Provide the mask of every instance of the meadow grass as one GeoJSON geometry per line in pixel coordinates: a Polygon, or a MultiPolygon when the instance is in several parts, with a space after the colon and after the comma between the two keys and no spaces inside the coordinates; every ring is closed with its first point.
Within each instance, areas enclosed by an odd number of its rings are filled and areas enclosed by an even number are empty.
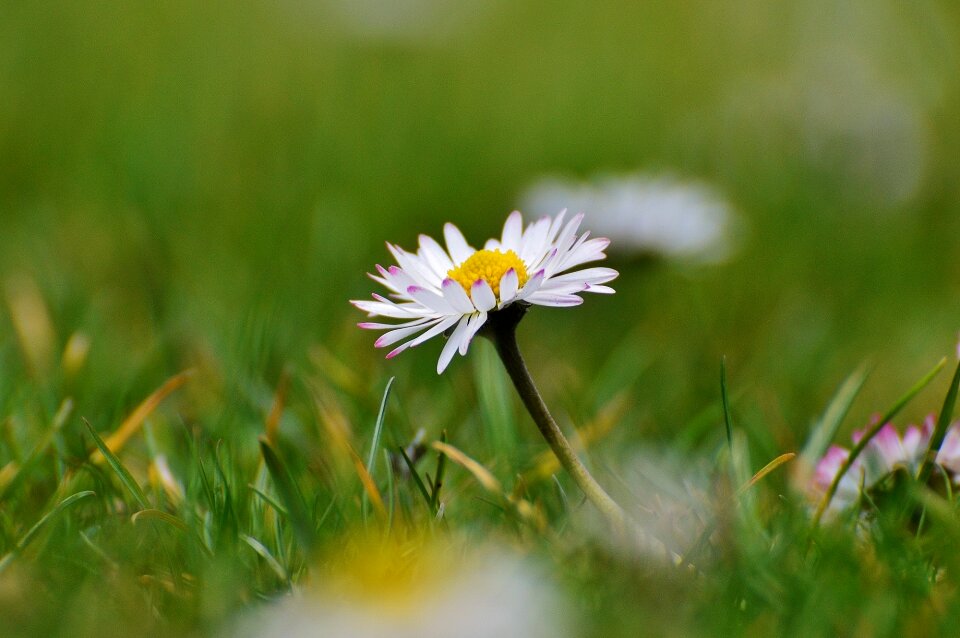
{"type": "MultiPolygon", "coordinates": [[[[225,632],[243,614],[321,585],[373,555],[369,538],[410,548],[497,546],[536,564],[563,601],[573,635],[951,635],[957,613],[960,527],[954,486],[933,468],[928,485],[899,478],[870,496],[866,520],[849,511],[819,521],[801,479],[826,448],[887,409],[899,427],[948,410],[952,367],[916,385],[954,347],[960,311],[958,168],[960,18],[952,2],[926,2],[902,11],[885,2],[821,24],[813,2],[787,10],[756,2],[730,3],[726,11],[705,0],[675,5],[521,2],[492,8],[464,33],[418,42],[361,36],[305,4],[227,6],[179,2],[151,8],[113,3],[0,6],[0,287],[0,636],[202,636],[225,632]],[[441,377],[434,374],[438,344],[428,344],[385,363],[345,300],[370,294],[365,272],[387,259],[384,240],[412,248],[420,231],[436,235],[444,221],[455,221],[475,241],[494,233],[526,184],[548,172],[580,177],[641,169],[697,176],[718,186],[748,229],[736,257],[718,266],[614,254],[617,293],[571,311],[538,309],[523,320],[518,337],[547,402],[596,478],[669,549],[664,559],[610,534],[546,450],[488,342],[479,341],[441,377]],[[887,96],[903,96],[921,124],[922,178],[907,196],[889,194],[891,176],[916,167],[906,160],[886,174],[884,147],[857,148],[857,126],[829,119],[826,134],[788,108],[825,74],[801,53],[810,41],[832,55],[848,46],[887,96]]],[[[896,111],[869,131],[887,131],[898,121],[896,111]]]]}

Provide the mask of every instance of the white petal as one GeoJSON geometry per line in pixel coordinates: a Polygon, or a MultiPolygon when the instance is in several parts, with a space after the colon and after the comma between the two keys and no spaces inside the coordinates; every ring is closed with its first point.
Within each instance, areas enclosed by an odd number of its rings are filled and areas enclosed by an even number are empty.
{"type": "Polygon", "coordinates": [[[577,213],[567,224],[563,229],[555,242],[555,245],[560,253],[562,254],[569,250],[575,240],[577,230],[584,217],[583,213],[577,213]]]}
{"type": "Polygon", "coordinates": [[[496,306],[497,301],[492,289],[488,283],[481,279],[474,282],[471,288],[471,295],[474,304],[478,311],[485,312],[491,310],[496,306]]]}
{"type": "Polygon", "coordinates": [[[469,345],[476,334],[486,321],[488,316],[486,312],[482,312],[471,317],[466,334],[463,338],[459,346],[459,351],[462,356],[466,355],[469,345]]]}
{"type": "Polygon", "coordinates": [[[407,294],[412,298],[437,313],[445,315],[457,313],[448,301],[438,294],[417,286],[410,286],[407,290],[407,294]]]}
{"type": "Polygon", "coordinates": [[[491,238],[486,241],[484,245],[484,250],[497,251],[501,251],[502,246],[499,240],[491,238]]]}
{"type": "Polygon", "coordinates": [[[386,317],[405,319],[409,319],[413,317],[422,317],[426,313],[423,311],[416,311],[406,307],[402,307],[391,302],[359,300],[351,300],[351,303],[356,307],[368,313],[369,316],[373,316],[378,315],[386,317]]]}
{"type": "Polygon", "coordinates": [[[380,348],[388,346],[398,342],[411,335],[424,331],[428,326],[435,325],[441,321],[441,319],[436,319],[431,322],[423,324],[400,328],[387,332],[380,336],[375,343],[375,347],[380,348]]]}
{"type": "Polygon", "coordinates": [[[553,244],[562,226],[567,210],[564,209],[554,218],[551,224],[547,240],[548,244],[553,244]]]}
{"type": "Polygon", "coordinates": [[[458,312],[463,314],[472,313],[476,310],[472,302],[461,285],[461,284],[452,279],[448,278],[443,281],[442,288],[444,299],[458,312]]]}
{"type": "Polygon", "coordinates": [[[547,239],[551,224],[550,217],[544,217],[529,225],[523,235],[521,242],[521,249],[518,255],[525,264],[529,264],[541,260],[549,247],[547,239]]]}
{"type": "Polygon", "coordinates": [[[616,292],[613,288],[603,285],[599,285],[589,284],[585,292],[588,292],[602,294],[613,294],[616,292]]]}
{"type": "Polygon", "coordinates": [[[545,281],[539,290],[546,293],[558,295],[564,295],[577,293],[586,291],[590,288],[590,284],[576,281],[570,282],[558,282],[553,279],[545,281]]]}
{"type": "Polygon", "coordinates": [[[455,315],[443,318],[440,322],[410,342],[409,343],[409,347],[415,347],[435,336],[443,332],[452,326],[461,319],[461,315],[455,315]]]}
{"type": "Polygon", "coordinates": [[[518,253],[520,249],[520,242],[522,235],[522,214],[518,211],[513,211],[508,217],[504,225],[501,237],[501,241],[504,251],[511,250],[518,253]]]}
{"type": "Polygon", "coordinates": [[[558,265],[557,272],[561,272],[588,262],[595,261],[602,259],[606,256],[603,251],[609,244],[611,240],[604,238],[595,238],[587,241],[581,245],[574,247],[563,256],[558,265]]]}
{"type": "Polygon", "coordinates": [[[519,279],[515,268],[509,268],[502,277],[499,284],[500,296],[500,307],[501,307],[513,300],[517,293],[519,283],[519,279]]]}
{"type": "Polygon", "coordinates": [[[417,285],[417,282],[398,266],[391,266],[387,269],[383,269],[378,263],[377,269],[386,283],[386,287],[393,291],[404,295],[407,288],[412,285],[417,285]]]}
{"type": "Polygon", "coordinates": [[[548,292],[539,291],[531,295],[526,299],[532,304],[546,306],[564,307],[575,306],[579,305],[583,303],[583,299],[574,295],[561,295],[548,293],[548,292]]]}
{"type": "Polygon", "coordinates": [[[593,267],[557,276],[550,279],[550,283],[557,282],[567,283],[574,282],[579,282],[593,284],[600,284],[609,282],[616,278],[619,274],[616,270],[610,268],[600,267],[593,267]]]}
{"type": "Polygon", "coordinates": [[[430,318],[425,317],[397,324],[376,323],[370,322],[361,322],[357,324],[361,329],[378,330],[387,330],[411,326],[419,324],[423,324],[431,320],[430,318]]]}
{"type": "Polygon", "coordinates": [[[443,278],[446,277],[446,273],[453,269],[454,265],[446,252],[434,239],[422,233],[419,237],[420,252],[422,256],[428,263],[434,272],[443,278]]]}
{"type": "Polygon", "coordinates": [[[529,279],[517,295],[515,300],[521,301],[526,299],[538,290],[539,290],[544,281],[545,273],[543,270],[538,270],[533,277],[529,279]]]}
{"type": "Polygon", "coordinates": [[[448,251],[454,263],[458,265],[469,258],[475,251],[466,241],[462,233],[456,226],[451,223],[447,223],[444,227],[444,236],[448,251]]]}
{"type": "Polygon", "coordinates": [[[405,273],[415,280],[416,285],[437,290],[442,280],[420,256],[405,251],[401,248],[391,244],[387,244],[389,250],[405,273]]]}
{"type": "Polygon", "coordinates": [[[458,349],[467,330],[469,318],[465,316],[460,319],[458,324],[454,331],[448,339],[441,353],[437,367],[437,373],[441,374],[449,364],[458,349]]]}

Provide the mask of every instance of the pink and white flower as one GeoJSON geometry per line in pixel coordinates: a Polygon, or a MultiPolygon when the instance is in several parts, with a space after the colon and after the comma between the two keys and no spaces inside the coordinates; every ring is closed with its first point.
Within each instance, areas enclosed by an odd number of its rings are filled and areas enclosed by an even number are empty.
{"type": "MultiPolygon", "coordinates": [[[[911,425],[906,428],[902,438],[892,424],[886,423],[869,442],[842,478],[830,505],[830,510],[839,511],[855,503],[859,498],[862,489],[869,490],[879,484],[898,468],[902,468],[912,475],[916,475],[923,460],[935,426],[935,416],[929,415],[921,426],[911,425]]],[[[833,444],[818,463],[811,481],[810,494],[815,501],[821,500],[851,452],[847,448],[833,444]]],[[[935,461],[948,472],[954,483],[960,483],[960,421],[949,427],[935,461]]],[[[865,431],[855,431],[852,437],[854,444],[859,443],[865,431]]]]}
{"type": "Polygon", "coordinates": [[[611,268],[593,267],[570,271],[586,263],[604,259],[609,240],[604,238],[589,238],[590,232],[577,233],[584,214],[578,214],[564,224],[565,211],[553,218],[544,217],[524,227],[521,214],[517,210],[508,216],[499,239],[489,239],[479,251],[469,245],[459,229],[449,222],[444,227],[445,248],[428,235],[420,235],[418,251],[412,253],[388,242],[387,247],[398,264],[385,268],[377,264],[377,274],[369,276],[389,290],[389,298],[375,293],[372,300],[354,300],[350,302],[373,317],[379,316],[400,321],[396,323],[361,322],[360,328],[386,331],[374,344],[381,348],[400,343],[387,354],[387,359],[445,332],[450,334],[439,358],[437,370],[441,374],[457,352],[465,356],[471,341],[487,320],[489,314],[516,303],[561,307],[577,306],[584,300],[578,294],[585,292],[610,294],[615,290],[605,285],[619,275],[611,268]]]}

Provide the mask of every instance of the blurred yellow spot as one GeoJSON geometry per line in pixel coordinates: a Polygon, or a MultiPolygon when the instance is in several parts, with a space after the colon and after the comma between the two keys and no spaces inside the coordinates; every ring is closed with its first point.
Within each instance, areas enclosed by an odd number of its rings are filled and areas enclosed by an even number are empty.
{"type": "Polygon", "coordinates": [[[518,276],[518,287],[523,286],[529,278],[524,264],[515,252],[511,250],[504,252],[496,250],[481,250],[476,252],[461,264],[447,273],[448,277],[459,282],[469,296],[473,284],[479,280],[484,280],[489,284],[498,300],[500,299],[500,280],[509,269],[513,268],[518,276]]]}
{"type": "Polygon", "coordinates": [[[76,375],[86,362],[90,348],[90,339],[82,332],[75,332],[70,337],[64,349],[61,360],[64,373],[68,377],[72,377],[76,375]]]}
{"type": "Polygon", "coordinates": [[[56,340],[54,328],[46,304],[36,283],[28,276],[17,276],[9,278],[6,282],[5,290],[11,318],[27,363],[34,377],[45,377],[49,371],[53,358],[54,344],[56,340]]]}

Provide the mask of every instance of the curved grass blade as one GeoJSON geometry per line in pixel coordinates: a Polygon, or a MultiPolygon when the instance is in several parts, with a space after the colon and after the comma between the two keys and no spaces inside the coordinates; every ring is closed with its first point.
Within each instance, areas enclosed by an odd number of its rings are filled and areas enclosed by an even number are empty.
{"type": "Polygon", "coordinates": [[[772,460],[760,470],[754,474],[750,480],[742,485],[737,492],[737,496],[741,495],[779,467],[796,457],[796,453],[790,452],[781,455],[772,460]]]}
{"type": "Polygon", "coordinates": [[[823,456],[830,444],[834,440],[839,429],[850,410],[855,399],[863,388],[868,375],[866,369],[861,367],[846,378],[833,396],[819,420],[814,426],[801,452],[793,473],[793,481],[801,490],[806,485],[817,461],[823,456]]]}
{"type": "Polygon", "coordinates": [[[89,422],[84,417],[83,422],[94,441],[100,452],[107,462],[117,475],[122,483],[132,495],[141,509],[149,509],[150,507],[142,489],[130,473],[122,464],[117,457],[95,430],[89,422]]]}
{"type": "Polygon", "coordinates": [[[76,503],[85,498],[96,495],[94,491],[82,491],[67,497],[61,501],[48,512],[23,535],[12,551],[0,559],[0,573],[2,573],[14,558],[24,550],[36,537],[41,530],[52,521],[58,517],[67,509],[76,503]]]}
{"type": "Polygon", "coordinates": [[[434,449],[445,454],[454,462],[460,465],[473,475],[476,480],[488,491],[499,495],[503,494],[502,488],[500,482],[481,464],[467,455],[457,448],[453,446],[439,441],[436,441],[431,444],[434,449]]]}
{"type": "Polygon", "coordinates": [[[134,513],[131,517],[131,521],[135,524],[142,520],[158,520],[183,532],[189,531],[188,525],[180,519],[164,511],[156,509],[145,509],[134,513]]]}
{"type": "MultiPolygon", "coordinates": [[[[381,442],[387,404],[395,378],[391,376],[386,385],[379,408],[370,449],[367,459],[366,468],[367,474],[372,482],[375,474],[377,453],[381,442]]],[[[362,509],[364,520],[366,520],[370,497],[370,490],[365,490],[362,499],[362,509]]]]}
{"type": "Polygon", "coordinates": [[[282,582],[289,583],[289,578],[287,571],[280,563],[270,552],[265,545],[256,539],[245,534],[240,534],[239,538],[254,550],[260,557],[264,559],[270,567],[282,582]]]}
{"type": "Polygon", "coordinates": [[[23,480],[27,473],[45,453],[53,442],[56,435],[62,428],[72,411],[74,404],[70,398],[65,398],[61,404],[53,420],[51,428],[47,431],[31,451],[28,456],[19,463],[14,459],[0,469],[0,501],[4,500],[9,492],[23,480]]]}
{"type": "MultiPolygon", "coordinates": [[[[159,406],[162,401],[185,383],[194,372],[191,368],[168,379],[156,390],[139,404],[114,432],[106,437],[105,444],[111,452],[115,453],[119,452],[133,434],[137,432],[147,417],[159,406]]],[[[95,453],[90,459],[95,463],[102,463],[105,455],[95,453]]]]}
{"type": "Polygon", "coordinates": [[[284,517],[288,517],[289,515],[286,509],[275,499],[252,484],[248,484],[247,487],[268,504],[276,511],[284,517]]]}
{"type": "Polygon", "coordinates": [[[372,479],[375,474],[375,463],[378,449],[379,449],[384,423],[387,403],[396,377],[390,377],[385,388],[381,401],[375,425],[371,447],[369,452],[366,466],[372,479]]]}

